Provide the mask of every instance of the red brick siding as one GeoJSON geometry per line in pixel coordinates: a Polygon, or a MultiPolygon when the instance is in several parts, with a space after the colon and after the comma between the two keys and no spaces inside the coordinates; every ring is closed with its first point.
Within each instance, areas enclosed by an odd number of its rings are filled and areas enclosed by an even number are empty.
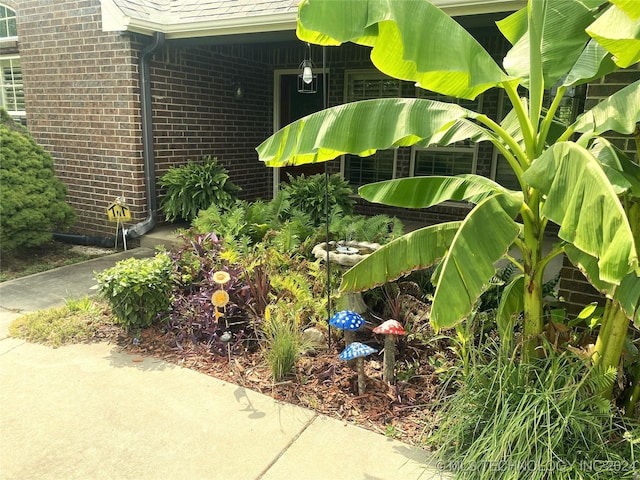
{"type": "Polygon", "coordinates": [[[269,86],[272,77],[271,68],[264,62],[264,50],[256,46],[206,46],[186,48],[174,47],[169,44],[163,58],[154,60],[152,72],[156,159],[157,171],[160,177],[169,167],[183,164],[188,160],[200,161],[203,155],[211,155],[230,172],[232,181],[242,188],[241,198],[252,199],[270,197],[272,185],[272,171],[259,162],[255,147],[272,133],[272,92],[269,86]],[[236,99],[233,95],[233,81],[240,83],[245,91],[242,99],[236,99]]]}
{"type": "Polygon", "coordinates": [[[101,32],[100,4],[98,0],[21,0],[17,9],[19,44],[23,73],[28,126],[34,136],[54,157],[57,176],[68,185],[68,201],[79,213],[75,231],[97,235],[112,234],[113,226],[108,223],[105,208],[118,196],[124,194],[137,220],[144,218],[144,188],[142,167],[136,55],[127,36],[101,32]]]}

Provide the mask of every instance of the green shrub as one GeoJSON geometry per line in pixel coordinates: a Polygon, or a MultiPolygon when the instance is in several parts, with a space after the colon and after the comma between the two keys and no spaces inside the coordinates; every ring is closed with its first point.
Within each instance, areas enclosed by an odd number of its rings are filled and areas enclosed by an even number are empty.
{"type": "Polygon", "coordinates": [[[158,320],[159,315],[169,309],[171,300],[172,285],[171,281],[172,265],[170,258],[166,253],[159,253],[154,258],[137,259],[131,258],[118,262],[115,266],[96,275],[99,283],[101,293],[109,303],[117,321],[128,329],[146,327],[158,320]]]}
{"type": "Polygon", "coordinates": [[[53,158],[41,146],[37,145],[26,129],[16,124],[5,111],[0,109],[0,192],[0,250],[5,253],[23,247],[37,246],[51,240],[53,231],[65,229],[74,223],[76,216],[74,210],[65,202],[66,186],[55,177],[53,158]]]}
{"type": "Polygon", "coordinates": [[[204,155],[202,164],[190,161],[184,166],[170,168],[159,180],[159,184],[167,190],[161,199],[161,207],[168,221],[179,219],[191,221],[195,218],[199,210],[205,209],[214,204],[223,210],[232,207],[240,188],[228,180],[229,176],[225,168],[217,163],[217,159],[204,155]]]}
{"type": "MultiPolygon", "coordinates": [[[[301,175],[295,178],[289,175],[289,183],[282,186],[282,192],[288,199],[292,208],[304,212],[309,215],[314,226],[318,226],[324,223],[326,217],[325,206],[325,174],[317,174],[307,177],[301,175]]],[[[329,204],[331,211],[340,212],[345,215],[353,213],[354,200],[350,196],[354,194],[346,181],[336,174],[330,176],[327,187],[329,204]]]]}

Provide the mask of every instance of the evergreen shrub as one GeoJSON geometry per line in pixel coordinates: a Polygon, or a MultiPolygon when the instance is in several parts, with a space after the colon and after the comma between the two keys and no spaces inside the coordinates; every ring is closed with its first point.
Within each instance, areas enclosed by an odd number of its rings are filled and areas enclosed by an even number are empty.
{"type": "Polygon", "coordinates": [[[14,122],[4,110],[0,109],[0,195],[0,250],[4,253],[24,247],[38,246],[51,240],[53,231],[61,231],[72,225],[76,218],[75,210],[65,202],[66,186],[56,178],[52,156],[38,145],[26,129],[14,122]]]}

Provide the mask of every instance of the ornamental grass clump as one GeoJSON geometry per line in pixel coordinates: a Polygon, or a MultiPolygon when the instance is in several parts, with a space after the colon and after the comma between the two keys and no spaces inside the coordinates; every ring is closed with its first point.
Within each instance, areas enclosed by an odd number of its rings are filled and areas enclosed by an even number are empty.
{"type": "Polygon", "coordinates": [[[639,465],[640,424],[621,417],[609,401],[597,396],[596,392],[615,377],[615,370],[590,370],[584,361],[567,352],[559,353],[549,347],[545,349],[546,356],[528,363],[518,362],[495,347],[472,352],[476,359],[458,390],[438,405],[439,424],[427,441],[432,446],[437,446],[438,465],[454,472],[457,479],[523,479],[531,480],[574,479],[634,479],[639,465]]]}
{"type": "Polygon", "coordinates": [[[299,320],[292,310],[287,310],[270,304],[265,311],[264,320],[261,327],[265,342],[264,347],[265,356],[271,370],[272,377],[274,381],[280,380],[293,372],[296,362],[300,355],[303,348],[303,343],[299,326],[299,320]]]}

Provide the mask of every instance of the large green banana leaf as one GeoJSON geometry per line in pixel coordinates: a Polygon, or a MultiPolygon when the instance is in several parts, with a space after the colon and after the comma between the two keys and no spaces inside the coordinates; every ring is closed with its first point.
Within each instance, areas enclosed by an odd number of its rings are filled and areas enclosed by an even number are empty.
{"type": "MultiPolygon", "coordinates": [[[[504,59],[503,66],[511,76],[522,78],[525,85],[530,85],[531,68],[542,67],[545,88],[551,88],[569,71],[579,58],[589,38],[585,30],[594,20],[596,12],[581,0],[534,0],[538,2],[535,6],[541,15],[536,17],[536,35],[530,35],[528,8],[527,7],[496,23],[500,30],[513,46],[504,59]],[[531,65],[531,38],[540,43],[534,46],[534,51],[540,54],[539,65],[531,65]]],[[[597,0],[591,3],[605,3],[607,0],[597,0]]]]}
{"type": "Polygon", "coordinates": [[[361,186],[358,195],[370,202],[406,208],[426,208],[449,200],[460,201],[466,201],[476,204],[489,197],[502,193],[505,206],[512,217],[516,215],[522,204],[523,200],[521,192],[512,192],[486,177],[468,174],[452,177],[435,176],[402,178],[361,186]]]}
{"type": "Polygon", "coordinates": [[[337,2],[333,1],[305,1],[300,4],[297,34],[301,40],[320,45],[338,45],[345,42],[351,42],[372,47],[371,60],[379,70],[395,78],[416,82],[423,88],[455,97],[473,99],[481,93],[504,82],[517,84],[518,80],[508,77],[487,51],[454,20],[429,2],[418,0],[365,0],[337,2]]]}
{"type": "Polygon", "coordinates": [[[598,259],[600,280],[617,285],[629,273],[638,269],[638,259],[632,233],[624,210],[618,198],[617,193],[607,178],[598,161],[589,151],[573,143],[567,142],[560,142],[547,149],[523,175],[527,182],[546,196],[546,200],[542,209],[544,215],[560,226],[559,237],[575,246],[582,251],[598,259]]]}
{"type": "Polygon", "coordinates": [[[612,54],[614,62],[620,67],[625,68],[640,61],[640,2],[634,1],[634,3],[624,3],[619,5],[624,6],[624,10],[615,5],[611,5],[586,31],[590,35],[612,54]]]}
{"type": "Polygon", "coordinates": [[[634,162],[624,153],[603,137],[599,137],[593,143],[590,148],[590,152],[597,158],[608,178],[618,195],[629,193],[636,198],[640,198],[640,166],[634,162]]]}
{"type": "Polygon", "coordinates": [[[613,131],[625,134],[632,134],[635,128],[636,123],[640,122],[640,81],[636,81],[600,102],[596,106],[579,116],[572,127],[578,132],[599,135],[609,131],[613,131]]]}
{"type": "Polygon", "coordinates": [[[385,245],[358,263],[343,275],[341,290],[350,292],[367,290],[397,279],[416,270],[427,268],[440,260],[447,252],[462,222],[457,221],[425,227],[406,234],[385,245]]]}
{"type": "Polygon", "coordinates": [[[435,329],[450,328],[468,317],[483,292],[487,289],[496,270],[495,263],[504,256],[520,233],[520,227],[504,209],[500,200],[501,194],[497,194],[482,201],[467,215],[455,236],[449,250],[441,263],[431,312],[431,324],[435,329]]]}
{"type": "Polygon", "coordinates": [[[597,259],[594,257],[585,253],[571,245],[565,246],[565,252],[571,263],[577,267],[597,290],[609,297],[618,301],[628,318],[632,319],[636,326],[640,327],[640,277],[633,272],[628,274],[621,280],[619,285],[616,285],[601,281],[597,259]]]}
{"type": "Polygon", "coordinates": [[[277,132],[257,147],[259,158],[271,167],[278,167],[327,161],[346,153],[367,156],[373,154],[377,150],[400,146],[410,146],[417,143],[429,144],[434,137],[441,138],[447,129],[455,129],[455,140],[461,140],[465,131],[468,136],[480,136],[480,127],[461,129],[459,120],[467,118],[476,118],[478,114],[457,105],[423,99],[400,99],[390,98],[349,103],[315,113],[296,121],[277,132]]]}
{"type": "Polygon", "coordinates": [[[618,69],[618,67],[613,60],[611,54],[601,45],[596,40],[592,40],[587,43],[585,48],[563,81],[563,85],[568,86],[574,86],[584,84],[601,77],[618,69]]]}
{"type": "Polygon", "coordinates": [[[615,5],[620,9],[633,20],[636,20],[640,18],[640,3],[636,0],[610,0],[611,3],[615,5]]]}

